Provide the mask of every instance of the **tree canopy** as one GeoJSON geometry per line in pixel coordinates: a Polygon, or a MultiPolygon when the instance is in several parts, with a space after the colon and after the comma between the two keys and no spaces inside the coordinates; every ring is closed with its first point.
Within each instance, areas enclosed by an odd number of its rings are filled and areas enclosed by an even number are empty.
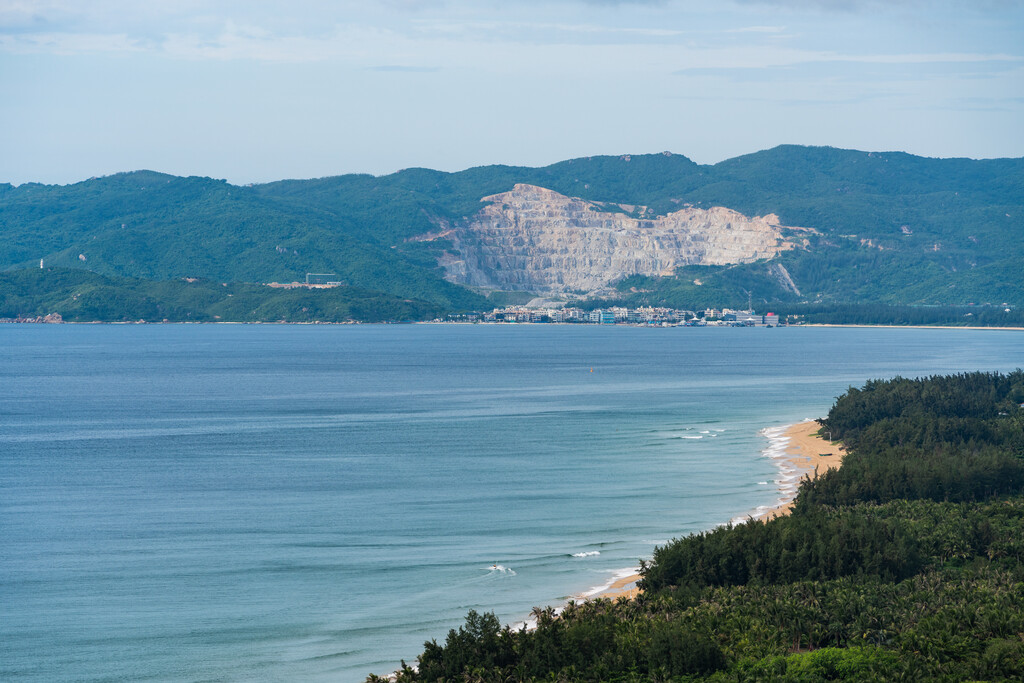
{"type": "Polygon", "coordinates": [[[470,613],[465,626],[452,630],[443,644],[429,640],[415,667],[402,666],[397,681],[638,681],[1021,680],[1024,676],[1024,405],[1024,372],[1006,373],[971,373],[942,377],[872,381],[841,396],[821,424],[849,448],[842,467],[803,481],[792,514],[766,522],[752,520],[677,539],[656,549],[652,561],[643,564],[639,598],[571,603],[562,611],[538,610],[535,630],[502,628],[493,615],[470,613]]]}

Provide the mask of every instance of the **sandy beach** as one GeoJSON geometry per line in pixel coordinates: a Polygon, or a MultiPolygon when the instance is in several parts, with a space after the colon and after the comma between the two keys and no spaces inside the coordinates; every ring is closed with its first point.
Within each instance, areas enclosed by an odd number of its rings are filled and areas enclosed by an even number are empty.
{"type": "MultiPolygon", "coordinates": [[[[785,452],[779,467],[792,481],[799,482],[806,476],[814,477],[816,472],[820,474],[840,466],[845,452],[840,444],[818,435],[821,426],[816,421],[805,421],[789,426],[778,439],[780,442],[784,442],[785,452]]],[[[615,581],[605,590],[599,593],[595,597],[616,599],[620,597],[633,598],[639,593],[636,583],[640,577],[637,573],[615,581]]],[[[775,507],[752,516],[758,519],[768,520],[789,514],[792,509],[795,493],[791,486],[784,486],[779,488],[783,500],[775,507]]]]}

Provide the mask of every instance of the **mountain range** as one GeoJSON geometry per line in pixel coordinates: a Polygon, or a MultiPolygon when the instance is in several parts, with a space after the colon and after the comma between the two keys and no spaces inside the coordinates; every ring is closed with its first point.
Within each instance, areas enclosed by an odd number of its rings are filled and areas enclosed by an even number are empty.
{"type": "MultiPolygon", "coordinates": [[[[678,154],[599,156],[569,160],[541,168],[486,166],[453,173],[411,168],[387,176],[352,175],[241,186],[214,179],[135,171],[65,185],[0,185],[0,271],[36,270],[33,274],[0,273],[0,317],[32,314],[33,296],[52,289],[47,269],[81,269],[103,277],[81,274],[82,287],[141,287],[140,282],[173,281],[176,287],[303,281],[308,273],[325,274],[343,286],[324,296],[416,304],[410,313],[491,309],[496,302],[539,295],[564,299],[612,299],[625,303],[681,307],[818,304],[955,305],[1023,305],[1024,295],[1024,159],[929,159],[898,152],[876,153],[821,147],[782,146],[710,165],[700,165],[678,154]]],[[[75,278],[64,275],[60,296],[72,296],[75,278]]],[[[195,320],[212,317],[197,307],[195,320]]],[[[148,294],[159,307],[161,293],[148,294]]]]}

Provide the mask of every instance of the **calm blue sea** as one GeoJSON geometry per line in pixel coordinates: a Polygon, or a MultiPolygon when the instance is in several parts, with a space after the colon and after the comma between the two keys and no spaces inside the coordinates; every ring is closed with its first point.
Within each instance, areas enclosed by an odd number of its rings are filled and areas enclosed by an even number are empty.
{"type": "Polygon", "coordinates": [[[675,535],[706,529],[776,501],[776,470],[760,430],[825,414],[836,395],[871,378],[1024,367],[1024,332],[888,329],[657,329],[586,326],[144,326],[0,325],[0,680],[144,681],[361,680],[370,672],[387,673],[463,620],[467,610],[494,611],[506,623],[523,620],[534,605],[555,604],[605,583],[675,535]]]}

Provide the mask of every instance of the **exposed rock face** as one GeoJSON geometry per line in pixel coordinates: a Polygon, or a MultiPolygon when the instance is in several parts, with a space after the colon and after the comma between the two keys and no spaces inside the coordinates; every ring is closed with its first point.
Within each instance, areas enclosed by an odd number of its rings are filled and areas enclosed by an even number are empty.
{"type": "Polygon", "coordinates": [[[444,236],[452,240],[458,254],[447,254],[440,260],[452,282],[491,288],[551,292],[574,291],[590,292],[633,274],[672,275],[676,267],[691,264],[718,265],[742,263],[771,257],[795,246],[784,238],[784,231],[802,229],[781,226],[776,215],[748,218],[722,206],[709,209],[686,208],[661,217],[648,217],[645,207],[602,204],[569,197],[538,186],[517,184],[512,191],[483,198],[491,203],[463,225],[419,238],[427,240],[444,236]],[[628,211],[631,215],[609,211],[608,207],[628,211]]]}

